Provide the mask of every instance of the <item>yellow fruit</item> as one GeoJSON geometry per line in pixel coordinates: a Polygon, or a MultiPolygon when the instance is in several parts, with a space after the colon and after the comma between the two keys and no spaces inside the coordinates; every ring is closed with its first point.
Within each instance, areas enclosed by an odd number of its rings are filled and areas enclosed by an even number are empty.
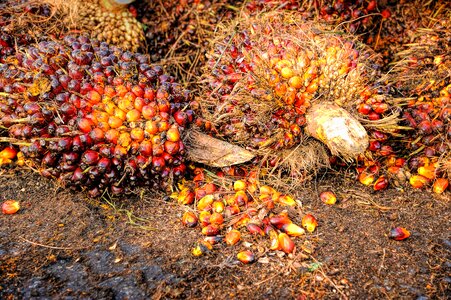
{"type": "Polygon", "coordinates": [[[286,195],[281,195],[277,200],[277,202],[283,205],[288,206],[294,206],[296,205],[296,201],[290,196],[286,195]]]}
{"type": "Polygon", "coordinates": [[[245,191],[247,186],[247,185],[246,181],[242,180],[238,180],[234,182],[234,186],[233,186],[235,191],[245,191]]]}
{"type": "Polygon", "coordinates": [[[316,228],[318,224],[317,220],[316,219],[313,215],[309,214],[306,214],[303,218],[301,222],[301,225],[309,232],[313,232],[316,228]]]}
{"type": "Polygon", "coordinates": [[[439,194],[443,193],[448,187],[449,183],[449,180],[445,178],[437,178],[433,185],[433,192],[439,194]]]}
{"type": "Polygon", "coordinates": [[[335,204],[337,200],[336,195],[331,191],[325,191],[320,194],[320,197],[324,204],[332,205],[335,204]]]}
{"type": "Polygon", "coordinates": [[[360,173],[358,178],[359,182],[366,186],[368,186],[370,185],[374,182],[375,178],[374,174],[370,173],[366,171],[364,171],[360,173]]]}
{"type": "Polygon", "coordinates": [[[303,85],[303,81],[301,77],[299,76],[294,76],[289,79],[288,84],[292,87],[296,89],[300,89],[303,85]]]}
{"type": "Polygon", "coordinates": [[[213,202],[212,207],[213,212],[220,213],[224,212],[225,209],[225,205],[223,201],[222,201],[217,200],[213,202]]]}
{"type": "Polygon", "coordinates": [[[247,264],[255,261],[255,255],[249,250],[244,250],[246,251],[242,251],[237,254],[237,259],[243,263],[247,264]]]}
{"type": "Polygon", "coordinates": [[[214,201],[214,196],[212,195],[207,195],[200,199],[197,205],[197,209],[201,211],[204,210],[209,210],[212,208],[212,204],[214,201]]]}
{"type": "Polygon", "coordinates": [[[421,175],[412,175],[409,180],[409,182],[413,188],[422,188],[426,186],[429,182],[429,180],[425,177],[421,175]]]}
{"type": "Polygon", "coordinates": [[[427,166],[423,166],[419,167],[417,171],[419,175],[421,175],[425,177],[430,180],[431,180],[435,179],[436,175],[436,167],[433,165],[429,165],[427,166]]]}
{"type": "Polygon", "coordinates": [[[292,253],[295,247],[295,245],[294,243],[288,235],[284,233],[280,233],[278,237],[278,240],[280,248],[282,251],[288,254],[288,253],[292,253]]]}
{"type": "Polygon", "coordinates": [[[240,241],[241,237],[241,233],[237,230],[232,230],[226,233],[225,240],[227,245],[234,245],[240,241]]]}

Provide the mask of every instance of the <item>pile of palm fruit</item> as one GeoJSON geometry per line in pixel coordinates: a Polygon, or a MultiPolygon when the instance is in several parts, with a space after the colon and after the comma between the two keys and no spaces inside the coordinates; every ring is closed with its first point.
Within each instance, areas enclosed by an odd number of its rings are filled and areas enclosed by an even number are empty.
{"type": "MultiPolygon", "coordinates": [[[[449,153],[451,146],[449,138],[450,122],[449,112],[451,108],[449,97],[451,70],[449,51],[451,10],[444,8],[443,3],[438,1],[430,13],[430,7],[419,15],[430,15],[420,20],[425,27],[419,28],[413,27],[409,28],[411,42],[401,46],[398,41],[397,52],[387,68],[391,71],[380,80],[381,88],[388,90],[394,97],[393,102],[399,113],[400,119],[396,130],[388,133],[384,133],[377,130],[370,132],[371,137],[367,157],[360,160],[361,165],[357,168],[359,181],[366,185],[373,185],[376,190],[386,188],[390,182],[402,190],[408,181],[413,188],[422,188],[432,186],[432,190],[437,193],[443,193],[449,185],[450,163],[449,153]]],[[[375,111],[374,103],[364,103],[359,106],[358,113],[369,116],[375,111]]],[[[387,51],[394,51],[389,47],[387,51]]],[[[408,11],[413,11],[411,6],[408,11]]]]}
{"type": "Polygon", "coordinates": [[[299,218],[300,202],[289,195],[283,194],[271,187],[260,183],[256,172],[252,171],[241,179],[233,180],[222,172],[218,172],[215,177],[211,176],[202,168],[195,168],[193,180],[180,183],[178,192],[174,192],[171,197],[186,208],[182,218],[182,224],[189,228],[200,227],[204,238],[199,241],[192,250],[193,256],[200,256],[207,253],[215,247],[220,247],[224,244],[238,248],[237,258],[244,263],[252,263],[269,251],[277,251],[282,255],[292,253],[299,244],[298,252],[305,252],[305,255],[313,252],[312,242],[309,238],[309,233],[315,232],[318,222],[312,214],[302,212],[302,218],[299,218]],[[268,238],[266,243],[263,237],[268,238]],[[297,221],[301,226],[292,221],[297,221]]]}
{"type": "Polygon", "coordinates": [[[174,78],[163,73],[161,68],[150,66],[148,56],[134,53],[82,36],[78,37],[66,36],[61,42],[43,41],[37,45],[20,48],[15,56],[7,58],[5,63],[0,65],[0,123],[3,131],[0,141],[19,146],[20,152],[24,157],[30,159],[44,176],[56,178],[65,185],[73,185],[87,187],[91,196],[97,196],[106,190],[114,194],[121,193],[135,186],[164,186],[169,184],[172,177],[181,177],[185,173],[184,154],[184,145],[181,139],[185,126],[194,119],[189,106],[189,92],[174,82],[174,78]]]}

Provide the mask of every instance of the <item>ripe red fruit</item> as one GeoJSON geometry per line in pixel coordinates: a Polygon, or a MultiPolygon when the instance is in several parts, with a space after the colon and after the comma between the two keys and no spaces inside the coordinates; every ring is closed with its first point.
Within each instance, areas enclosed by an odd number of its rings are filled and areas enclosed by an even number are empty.
{"type": "Polygon", "coordinates": [[[152,166],[154,170],[159,171],[165,166],[165,161],[163,157],[159,157],[157,156],[152,158],[152,166]]]}
{"type": "Polygon", "coordinates": [[[173,116],[174,116],[175,121],[181,126],[185,126],[187,124],[188,120],[188,115],[183,111],[176,111],[173,116]]]}
{"type": "Polygon", "coordinates": [[[370,105],[365,103],[361,103],[358,108],[358,111],[360,114],[367,115],[372,111],[372,109],[370,105]]]}
{"type": "Polygon", "coordinates": [[[89,165],[93,165],[97,163],[99,159],[99,153],[95,151],[92,150],[88,150],[84,152],[82,156],[82,160],[85,164],[89,165]]]}
{"type": "Polygon", "coordinates": [[[382,190],[388,187],[388,181],[386,177],[384,176],[382,176],[378,178],[374,184],[374,190],[378,191],[381,190],[382,190]]]}
{"type": "Polygon", "coordinates": [[[178,142],[174,142],[167,140],[164,144],[164,148],[167,153],[171,155],[176,155],[179,149],[179,144],[178,142]]]}
{"type": "Polygon", "coordinates": [[[367,7],[367,11],[369,11],[369,12],[374,10],[377,6],[377,2],[376,0],[372,0],[368,3],[367,7]]]}
{"type": "Polygon", "coordinates": [[[94,124],[91,119],[86,118],[82,118],[78,120],[78,126],[81,131],[85,133],[89,133],[94,126],[94,124]]]}
{"type": "Polygon", "coordinates": [[[389,238],[399,241],[406,239],[409,237],[410,237],[410,232],[406,229],[402,227],[398,227],[391,229],[388,236],[389,236],[389,238]]]}
{"type": "Polygon", "coordinates": [[[389,9],[387,8],[388,9],[384,9],[381,13],[382,17],[385,19],[389,18],[390,16],[391,18],[391,13],[389,9]]]}

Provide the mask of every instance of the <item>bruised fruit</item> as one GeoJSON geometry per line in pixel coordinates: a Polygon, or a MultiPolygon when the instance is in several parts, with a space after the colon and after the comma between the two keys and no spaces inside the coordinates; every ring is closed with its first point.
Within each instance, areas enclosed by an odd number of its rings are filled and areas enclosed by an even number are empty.
{"type": "Polygon", "coordinates": [[[196,215],[192,212],[185,212],[182,218],[182,221],[183,225],[184,225],[191,228],[197,226],[198,219],[196,215]]]}
{"type": "Polygon", "coordinates": [[[207,241],[203,240],[204,241],[199,241],[192,250],[191,252],[193,256],[198,257],[203,255],[203,254],[207,253],[213,249],[213,247],[211,243],[207,241]]]}

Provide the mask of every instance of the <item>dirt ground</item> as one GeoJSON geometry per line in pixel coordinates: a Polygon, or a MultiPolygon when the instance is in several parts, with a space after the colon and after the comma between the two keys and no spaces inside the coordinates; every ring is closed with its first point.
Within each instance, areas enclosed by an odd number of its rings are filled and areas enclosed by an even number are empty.
{"type": "Polygon", "coordinates": [[[255,239],[250,241],[259,259],[256,263],[245,265],[235,259],[236,253],[245,247],[241,244],[231,247],[220,244],[204,257],[196,258],[191,255],[192,246],[202,237],[199,229],[184,228],[180,221],[184,209],[176,203],[165,201],[161,194],[144,191],[142,198],[136,197],[111,199],[110,203],[90,200],[81,192],[73,192],[59,188],[53,182],[27,171],[3,172],[0,178],[0,200],[15,199],[20,201],[22,208],[16,215],[0,215],[0,299],[159,299],[178,298],[201,299],[435,299],[449,299],[451,292],[451,198],[449,192],[442,195],[435,195],[426,191],[400,191],[393,189],[375,193],[349,179],[330,174],[307,184],[296,192],[296,197],[303,202],[302,210],[312,212],[319,221],[319,226],[314,233],[295,240],[297,249],[294,254],[286,255],[268,250],[268,240],[255,239]],[[413,234],[406,241],[395,241],[388,238],[389,229],[398,226],[406,227],[413,234]],[[318,192],[325,189],[331,189],[336,192],[340,201],[336,205],[327,206],[319,200],[318,192]],[[313,245],[313,251],[310,255],[305,252],[305,245],[313,245]]]}

